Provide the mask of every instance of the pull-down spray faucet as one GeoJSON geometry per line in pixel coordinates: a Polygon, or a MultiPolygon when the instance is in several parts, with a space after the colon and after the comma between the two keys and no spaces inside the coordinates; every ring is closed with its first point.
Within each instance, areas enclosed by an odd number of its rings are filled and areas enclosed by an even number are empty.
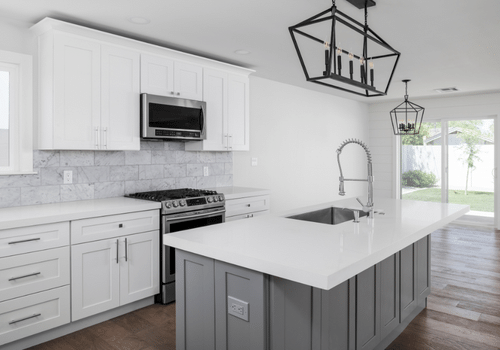
{"type": "Polygon", "coordinates": [[[356,198],[358,202],[362,205],[363,209],[362,210],[369,213],[370,217],[374,216],[373,215],[373,181],[374,181],[372,169],[372,163],[371,156],[370,152],[368,148],[362,141],[355,139],[350,139],[343,141],[337,150],[337,158],[340,172],[339,195],[344,196],[345,194],[344,185],[344,181],[368,181],[368,201],[366,205],[362,203],[360,199],[356,198]],[[368,174],[367,179],[345,179],[342,170],[340,160],[340,155],[343,149],[346,145],[352,143],[354,143],[359,145],[365,150],[367,157],[368,174]]]}

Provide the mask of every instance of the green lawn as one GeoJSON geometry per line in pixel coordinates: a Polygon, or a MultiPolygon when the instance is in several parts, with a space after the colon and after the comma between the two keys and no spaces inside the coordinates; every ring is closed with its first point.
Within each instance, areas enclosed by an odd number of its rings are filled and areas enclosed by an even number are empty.
{"type": "MultiPolygon", "coordinates": [[[[468,191],[467,197],[464,195],[465,191],[457,190],[458,191],[450,190],[449,193],[449,203],[470,205],[470,210],[486,212],[493,212],[494,206],[494,193],[492,192],[468,191]]],[[[437,202],[441,202],[441,188],[428,188],[409,193],[402,196],[403,199],[437,202]]]]}

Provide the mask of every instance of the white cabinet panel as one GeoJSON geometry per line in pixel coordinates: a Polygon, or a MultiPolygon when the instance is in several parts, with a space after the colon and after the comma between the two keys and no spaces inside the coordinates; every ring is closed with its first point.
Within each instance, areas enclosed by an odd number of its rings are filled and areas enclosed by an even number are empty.
{"type": "Polygon", "coordinates": [[[69,245],[69,222],[57,223],[23,227],[12,229],[0,230],[0,257],[11,256],[13,255],[27,253],[40,250],[47,249],[69,245]]]}
{"type": "Polygon", "coordinates": [[[85,317],[105,311],[119,306],[119,262],[118,249],[119,239],[111,239],[71,246],[72,276],[72,322],[85,317]]]}
{"type": "Polygon", "coordinates": [[[39,37],[39,107],[39,149],[102,150],[139,150],[139,86],[140,54],[136,52],[109,45],[100,41],[54,30],[46,32],[39,37]]]}
{"type": "Polygon", "coordinates": [[[248,89],[249,85],[248,77],[233,75],[229,75],[228,82],[228,95],[227,99],[228,107],[228,141],[229,149],[238,151],[245,150],[249,150],[249,101],[248,103],[249,93],[248,89]]]}
{"type": "Polygon", "coordinates": [[[102,74],[101,85],[102,89],[101,118],[101,136],[100,149],[109,150],[132,150],[140,148],[139,129],[138,117],[140,112],[139,87],[139,70],[140,54],[134,51],[127,50],[110,46],[103,46],[101,52],[102,61],[101,59],[102,74]]]}
{"type": "Polygon", "coordinates": [[[270,207],[270,195],[264,195],[262,196],[257,196],[247,197],[236,199],[226,201],[226,218],[231,216],[247,214],[253,213],[261,211],[269,211],[270,207]]]}
{"type": "Polygon", "coordinates": [[[207,104],[207,139],[203,141],[186,143],[185,149],[192,151],[220,151],[249,150],[249,83],[248,76],[229,74],[223,71],[204,69],[203,76],[203,90],[204,100],[207,104]]]}
{"type": "Polygon", "coordinates": [[[159,210],[152,210],[148,211],[134,212],[131,213],[77,220],[71,222],[71,238],[72,244],[87,242],[121,236],[153,230],[159,230],[159,210]]]}
{"type": "Polygon", "coordinates": [[[159,235],[158,231],[152,231],[150,232],[128,236],[122,239],[124,246],[125,258],[121,260],[120,267],[120,304],[126,304],[159,293],[159,235]]]}
{"type": "Polygon", "coordinates": [[[185,62],[172,60],[166,57],[153,56],[145,54],[141,54],[141,93],[146,93],[165,96],[197,100],[202,100],[203,96],[202,84],[203,78],[202,74],[203,70],[201,66],[185,62]]]}
{"type": "Polygon", "coordinates": [[[70,286],[62,287],[19,298],[0,303],[0,346],[7,343],[65,324],[70,322],[70,286]]]}
{"type": "Polygon", "coordinates": [[[203,100],[202,79],[202,67],[200,66],[188,63],[175,61],[174,66],[174,81],[175,93],[177,97],[196,100],[203,100]]]}
{"type": "Polygon", "coordinates": [[[174,91],[174,81],[173,74],[174,70],[173,65],[173,60],[166,58],[142,54],[141,57],[141,93],[147,93],[156,95],[171,96],[174,91]]]}
{"type": "Polygon", "coordinates": [[[53,101],[46,101],[46,103],[53,103],[54,112],[53,119],[53,149],[95,149],[99,142],[100,112],[100,44],[94,41],[61,33],[55,33],[53,42],[54,48],[54,84],[53,101]]]}
{"type": "Polygon", "coordinates": [[[22,296],[65,285],[70,283],[70,270],[69,247],[61,247],[32,253],[13,256],[0,259],[0,301],[11,299],[22,296]]]}

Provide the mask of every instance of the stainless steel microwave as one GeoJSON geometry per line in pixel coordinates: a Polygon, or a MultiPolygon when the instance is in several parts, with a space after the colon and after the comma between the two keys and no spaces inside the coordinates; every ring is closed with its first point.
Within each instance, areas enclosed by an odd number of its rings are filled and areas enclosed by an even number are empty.
{"type": "Polygon", "coordinates": [[[147,94],[143,93],[141,96],[141,138],[146,139],[157,139],[187,141],[197,141],[206,139],[206,102],[147,94]]]}

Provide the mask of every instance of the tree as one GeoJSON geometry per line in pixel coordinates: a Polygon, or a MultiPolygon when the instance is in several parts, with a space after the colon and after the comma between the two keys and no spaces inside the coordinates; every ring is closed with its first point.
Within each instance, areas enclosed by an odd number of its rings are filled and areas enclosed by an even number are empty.
{"type": "Polygon", "coordinates": [[[475,169],[475,163],[482,160],[478,154],[480,153],[479,143],[482,133],[480,127],[483,121],[477,120],[468,120],[466,121],[453,121],[448,125],[451,127],[458,127],[462,129],[457,136],[464,142],[457,147],[464,153],[464,158],[461,159],[467,167],[465,187],[465,195],[467,195],[469,174],[475,169]]]}
{"type": "Polygon", "coordinates": [[[407,135],[401,136],[402,145],[424,145],[423,139],[425,135],[425,137],[429,137],[433,129],[436,128],[437,123],[430,123],[426,122],[421,124],[421,128],[420,129],[419,134],[413,135],[407,135]]]}

